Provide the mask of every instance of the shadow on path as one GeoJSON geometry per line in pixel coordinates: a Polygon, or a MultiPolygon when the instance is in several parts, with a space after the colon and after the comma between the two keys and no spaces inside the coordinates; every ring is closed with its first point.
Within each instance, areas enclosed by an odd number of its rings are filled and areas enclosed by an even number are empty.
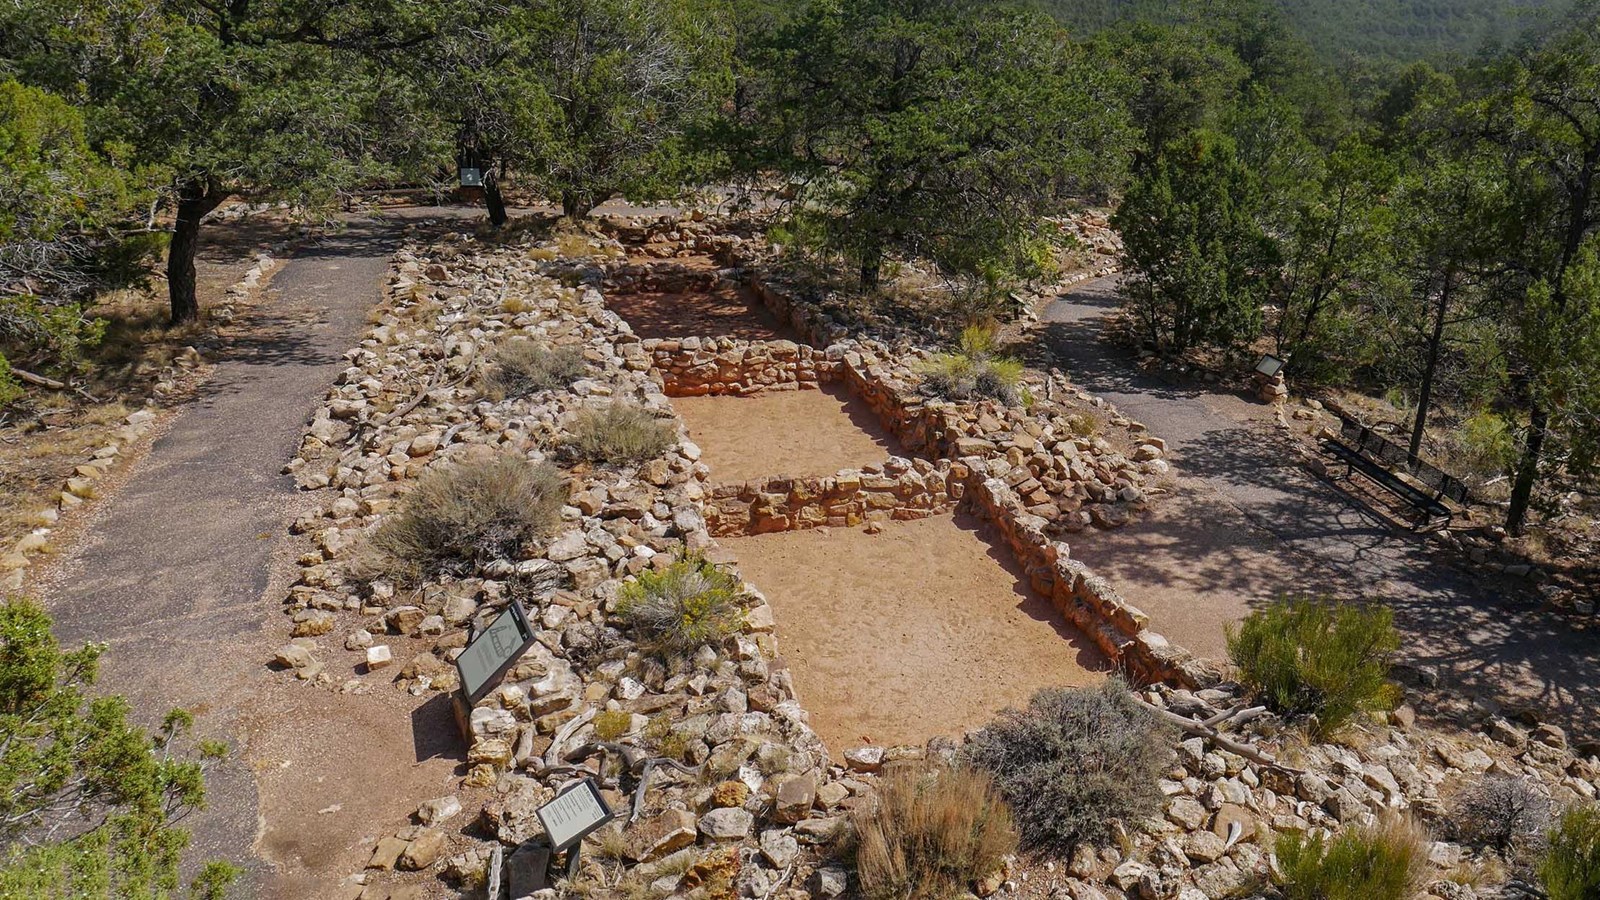
{"type": "Polygon", "coordinates": [[[1075,547],[1075,554],[1114,578],[1120,572],[1158,592],[1164,586],[1200,594],[1191,599],[1203,616],[1176,600],[1147,601],[1157,629],[1175,634],[1246,614],[1254,605],[1284,593],[1325,593],[1391,604],[1405,639],[1401,655],[1410,662],[1438,667],[1446,687],[1494,697],[1507,705],[1529,705],[1580,735],[1594,735],[1600,720],[1600,642],[1539,609],[1518,584],[1465,571],[1421,537],[1399,527],[1336,484],[1319,479],[1300,467],[1260,406],[1219,389],[1182,385],[1136,371],[1131,353],[1101,341],[1102,331],[1117,305],[1113,278],[1086,282],[1049,304],[1040,341],[1049,358],[1080,386],[1105,398],[1167,440],[1180,481],[1176,501],[1208,528],[1160,519],[1130,526],[1129,536],[1097,534],[1075,547]],[[1281,565],[1250,564],[1264,553],[1282,557],[1281,565]],[[1159,614],[1163,605],[1177,619],[1170,629],[1159,614]],[[1221,524],[1242,519],[1248,529],[1221,524]],[[1162,576],[1160,571],[1182,571],[1183,577],[1162,576]],[[1108,551],[1088,545],[1109,543],[1108,551]]]}
{"type": "MultiPolygon", "coordinates": [[[[437,715],[418,718],[429,734],[412,735],[412,723],[379,698],[336,695],[269,672],[265,664],[286,630],[281,605],[295,553],[286,528],[308,500],[281,470],[296,452],[305,424],[344,364],[342,354],[360,340],[402,233],[395,222],[354,220],[337,234],[317,240],[293,255],[239,324],[239,336],[220,349],[217,369],[197,400],[179,411],[118,492],[92,507],[84,535],[37,585],[55,617],[58,637],[65,643],[107,642],[102,689],[127,694],[140,721],[154,722],[170,707],[194,710],[200,735],[225,739],[236,751],[208,777],[208,806],[184,822],[195,835],[186,862],[222,857],[246,868],[246,896],[325,896],[333,887],[319,879],[339,866],[371,822],[402,819],[388,806],[415,802],[409,784],[455,767],[437,734],[437,715]],[[441,759],[436,768],[421,768],[413,752],[441,759]],[[393,745],[399,774],[381,748],[393,745]]],[[[448,781],[440,777],[419,791],[441,791],[448,781]]]]}

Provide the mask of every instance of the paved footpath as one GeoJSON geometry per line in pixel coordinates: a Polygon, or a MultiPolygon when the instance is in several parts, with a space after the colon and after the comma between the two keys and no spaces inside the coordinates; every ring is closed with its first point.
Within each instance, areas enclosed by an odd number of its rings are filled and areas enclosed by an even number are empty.
{"type": "Polygon", "coordinates": [[[425,731],[380,698],[343,696],[301,684],[265,668],[274,646],[287,638],[281,603],[296,546],[286,530],[306,500],[283,471],[311,414],[345,363],[341,354],[358,343],[399,239],[399,224],[361,220],[297,253],[271,280],[272,298],[259,304],[244,337],[227,345],[201,399],[180,411],[118,491],[95,507],[82,537],[36,587],[56,617],[58,636],[69,645],[91,640],[109,643],[102,686],[128,695],[141,719],[152,722],[177,705],[197,712],[199,734],[226,738],[237,752],[208,777],[209,808],[187,821],[195,833],[195,859],[223,857],[247,867],[246,896],[325,896],[331,880],[360,868],[362,831],[402,821],[418,799],[444,794],[454,761],[430,750],[425,731]]]}
{"type": "MultiPolygon", "coordinates": [[[[1569,628],[1512,587],[1466,573],[1418,537],[1391,526],[1340,489],[1296,466],[1262,406],[1222,390],[1181,387],[1137,371],[1127,354],[1099,340],[1100,331],[1117,306],[1114,277],[1087,282],[1053,302],[1044,313],[1043,341],[1055,363],[1086,389],[1106,399],[1168,441],[1175,467],[1186,479],[1177,502],[1190,505],[1208,544],[1197,547],[1189,566],[1205,567],[1209,553],[1231,562],[1217,568],[1224,579],[1233,559],[1258,556],[1263,536],[1291,575],[1270,593],[1327,588],[1391,603],[1406,638],[1403,657],[1438,668],[1452,687],[1540,706],[1560,723],[1576,728],[1575,737],[1600,737],[1600,639],[1569,628]],[[1233,519],[1249,527],[1216,527],[1233,519]]],[[[1234,616],[1243,615],[1263,594],[1222,586],[1193,599],[1202,606],[1231,606],[1234,616]]],[[[1117,537],[1129,555],[1139,552],[1133,541],[1117,537]]],[[[1118,561],[1133,570],[1144,563],[1130,558],[1118,561]]]]}

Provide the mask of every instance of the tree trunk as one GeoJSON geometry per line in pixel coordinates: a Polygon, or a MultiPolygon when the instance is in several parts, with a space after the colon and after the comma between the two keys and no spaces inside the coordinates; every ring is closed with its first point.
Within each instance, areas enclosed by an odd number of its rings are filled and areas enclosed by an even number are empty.
{"type": "Polygon", "coordinates": [[[169,285],[170,323],[176,325],[198,320],[200,311],[196,291],[196,273],[195,264],[201,220],[228,196],[213,184],[189,182],[179,185],[176,217],[168,250],[167,273],[169,285]]]}
{"type": "Polygon", "coordinates": [[[502,227],[509,221],[503,196],[498,187],[497,181],[492,173],[486,173],[483,182],[483,186],[488,214],[491,224],[496,228],[502,227]]]}
{"type": "Polygon", "coordinates": [[[1506,530],[1513,535],[1520,535],[1524,533],[1526,516],[1530,506],[1532,491],[1537,479],[1543,444],[1545,440],[1548,426],[1548,415],[1543,407],[1536,402],[1531,411],[1528,437],[1518,467],[1505,523],[1506,530]]]}
{"type": "Polygon", "coordinates": [[[862,251],[859,272],[861,282],[863,287],[869,289],[875,288],[880,284],[883,252],[879,246],[869,246],[862,251]]]}
{"type": "Polygon", "coordinates": [[[583,196],[576,191],[563,191],[561,200],[562,204],[563,216],[574,219],[578,218],[586,214],[589,207],[585,204],[583,196]]]}
{"type": "Polygon", "coordinates": [[[1414,457],[1419,454],[1431,402],[1431,398],[1442,341],[1449,300],[1450,275],[1446,273],[1435,313],[1433,327],[1429,340],[1426,366],[1420,388],[1409,448],[1410,454],[1414,457]]]}

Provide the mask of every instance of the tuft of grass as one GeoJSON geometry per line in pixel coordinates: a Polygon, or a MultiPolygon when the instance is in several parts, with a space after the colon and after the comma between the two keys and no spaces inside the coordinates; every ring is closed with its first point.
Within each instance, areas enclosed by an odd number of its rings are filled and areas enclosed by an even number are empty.
{"type": "Polygon", "coordinates": [[[606,710],[597,714],[593,720],[594,734],[599,741],[614,742],[627,734],[632,722],[632,715],[622,710],[606,710]]]}
{"type": "Polygon", "coordinates": [[[1358,712],[1392,707],[1395,700],[1394,688],[1387,680],[1390,658],[1400,644],[1391,609],[1381,606],[1365,607],[1303,598],[1281,600],[1226,629],[1229,657],[1239,670],[1240,680],[1278,714],[1308,718],[1314,736],[1325,739],[1358,712]]]}
{"type": "Polygon", "coordinates": [[[657,651],[672,654],[687,654],[706,644],[714,644],[739,630],[743,623],[743,611],[739,601],[742,591],[738,579],[701,558],[688,556],[659,571],[646,570],[622,587],[616,612],[638,635],[642,643],[657,651]]]}
{"type": "Polygon", "coordinates": [[[961,895],[976,881],[997,870],[1017,845],[1017,836],[1011,813],[987,775],[968,768],[956,767],[920,771],[903,767],[881,781],[875,803],[855,813],[855,865],[863,896],[877,900],[905,898],[936,900],[961,895]]]}
{"type": "Polygon", "coordinates": [[[1116,678],[1098,687],[1042,690],[1035,695],[1025,709],[1008,709],[971,739],[964,752],[969,763],[990,774],[1012,808],[1026,847],[1066,853],[1082,842],[1103,843],[1113,837],[1112,821],[1134,822],[1158,813],[1161,800],[1158,781],[1170,757],[1170,735],[1148,711],[1134,702],[1125,684],[1116,678]]]}
{"type": "Polygon", "coordinates": [[[1084,413],[1075,413],[1065,416],[1065,421],[1072,434],[1079,437],[1094,437],[1099,431],[1099,426],[1094,417],[1084,413]]]}
{"type": "Polygon", "coordinates": [[[576,458],[590,462],[624,466],[639,464],[662,455],[676,443],[677,437],[674,427],[644,408],[626,403],[614,403],[602,408],[581,410],[572,426],[566,447],[576,458]]]}
{"type": "Polygon", "coordinates": [[[1550,900],[1593,900],[1600,895],[1600,808],[1592,804],[1573,806],[1565,811],[1548,837],[1546,847],[1536,868],[1540,880],[1550,900]]]}
{"type": "Polygon", "coordinates": [[[586,373],[587,365],[581,352],[574,348],[546,348],[524,338],[501,343],[495,351],[492,364],[485,377],[485,388],[494,399],[521,398],[543,391],[568,387],[586,373]]]}
{"type": "Polygon", "coordinates": [[[1283,900],[1407,900],[1421,885],[1427,864],[1427,836],[1411,821],[1392,815],[1370,827],[1346,830],[1332,839],[1284,833],[1276,841],[1275,850],[1282,871],[1281,888],[1283,900]]]}
{"type": "Polygon", "coordinates": [[[643,734],[644,739],[660,756],[681,761],[688,749],[689,735],[675,728],[670,717],[665,712],[649,718],[643,734]]]}
{"type": "Polygon", "coordinates": [[[601,829],[588,838],[593,843],[596,853],[600,858],[617,861],[623,860],[629,852],[629,843],[620,826],[610,826],[601,829]]]}
{"type": "Polygon", "coordinates": [[[502,454],[428,470],[404,497],[397,511],[382,523],[369,541],[382,571],[406,583],[441,573],[464,574],[491,560],[513,558],[524,544],[547,534],[558,521],[560,508],[567,500],[570,487],[555,468],[547,464],[535,465],[520,455],[502,454]]]}
{"type": "Polygon", "coordinates": [[[1024,399],[1019,385],[1025,368],[1020,360],[995,356],[996,332],[992,327],[970,326],[964,329],[959,340],[957,352],[936,354],[922,369],[924,392],[944,399],[963,400],[986,397],[1011,405],[1018,405],[1024,399]]]}

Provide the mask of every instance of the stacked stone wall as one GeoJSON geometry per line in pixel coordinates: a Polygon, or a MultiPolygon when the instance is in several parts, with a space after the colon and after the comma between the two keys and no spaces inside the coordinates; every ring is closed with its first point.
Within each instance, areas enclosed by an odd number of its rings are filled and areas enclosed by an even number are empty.
{"type": "Polygon", "coordinates": [[[754,341],[726,338],[689,338],[678,339],[645,339],[641,345],[654,371],[660,376],[664,392],[670,397],[717,395],[748,395],[774,390],[816,389],[820,383],[837,379],[840,363],[812,347],[786,340],[754,341]]]}
{"type": "Polygon", "coordinates": [[[704,509],[707,528],[716,537],[793,531],[816,527],[851,527],[874,522],[913,520],[951,511],[965,494],[970,470],[962,463],[942,459],[936,463],[892,457],[884,464],[842,471],[829,477],[775,477],[739,484],[712,487],[704,509]]]}
{"type": "Polygon", "coordinates": [[[1215,667],[1174,645],[1149,628],[1149,617],[1122,597],[1106,580],[1094,574],[1082,563],[1071,558],[1069,546],[1046,535],[1046,520],[1030,514],[1020,496],[1007,485],[1004,470],[977,459],[967,460],[974,482],[970,495],[974,509],[994,524],[1024,569],[1033,589],[1048,598],[1064,617],[1087,636],[1125,674],[1137,683],[1165,683],[1188,688],[1209,686],[1220,679],[1215,667]]]}

